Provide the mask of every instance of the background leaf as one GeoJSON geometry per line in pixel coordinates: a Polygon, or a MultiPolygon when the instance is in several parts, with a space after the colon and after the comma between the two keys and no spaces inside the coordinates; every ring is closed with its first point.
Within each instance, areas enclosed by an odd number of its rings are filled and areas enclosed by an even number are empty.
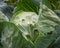
{"type": "Polygon", "coordinates": [[[50,4],[49,0],[42,0],[42,3],[48,7],[48,8],[52,9],[51,2],[50,4]]]}
{"type": "Polygon", "coordinates": [[[16,8],[14,12],[21,11],[19,10],[25,11],[29,11],[36,12],[38,14],[39,7],[39,3],[35,3],[37,2],[33,0],[19,0],[19,1],[16,8]]]}

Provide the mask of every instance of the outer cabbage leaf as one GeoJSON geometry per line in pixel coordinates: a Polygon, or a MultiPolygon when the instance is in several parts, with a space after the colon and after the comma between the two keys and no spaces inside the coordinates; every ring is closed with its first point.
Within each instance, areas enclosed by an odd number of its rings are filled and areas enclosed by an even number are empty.
{"type": "Polygon", "coordinates": [[[21,32],[20,31],[17,26],[16,27],[13,23],[7,22],[0,22],[0,26],[2,23],[2,26],[4,26],[3,30],[2,30],[1,43],[3,46],[3,48],[32,48],[33,47],[32,44],[23,37],[21,32]]]}
{"type": "Polygon", "coordinates": [[[40,33],[48,34],[46,33],[51,32],[55,30],[56,26],[58,26],[60,23],[60,18],[50,9],[46,6],[44,5],[43,4],[41,9],[40,7],[39,16],[38,27],[37,27],[40,33]],[[41,12],[41,10],[42,10],[42,11],[41,12]]]}
{"type": "Polygon", "coordinates": [[[42,33],[42,37],[40,34],[38,37],[35,41],[34,44],[35,44],[35,48],[49,48],[49,47],[56,39],[57,38],[60,36],[60,30],[59,29],[60,27],[59,27],[56,29],[57,26],[60,25],[60,18],[51,10],[46,6],[45,5],[41,5],[40,11],[39,14],[38,27],[37,27],[40,33],[41,35],[42,33]]]}
{"type": "Polygon", "coordinates": [[[60,26],[58,27],[57,27],[55,31],[51,34],[46,35],[44,36],[40,36],[35,40],[34,45],[35,43],[35,48],[59,48],[60,46],[59,46],[60,44],[58,42],[59,40],[56,41],[56,40],[60,35],[60,26]],[[59,45],[57,45],[58,43],[59,45]]]}

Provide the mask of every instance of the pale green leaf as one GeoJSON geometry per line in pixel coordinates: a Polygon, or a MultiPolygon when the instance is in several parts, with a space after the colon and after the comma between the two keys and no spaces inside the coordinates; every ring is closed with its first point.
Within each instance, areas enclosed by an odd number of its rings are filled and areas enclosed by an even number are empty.
{"type": "Polygon", "coordinates": [[[17,25],[23,34],[24,35],[29,35],[31,39],[31,40],[35,40],[33,39],[34,37],[34,31],[35,25],[38,21],[38,15],[36,13],[32,12],[22,12],[20,13],[15,16],[14,15],[11,21],[13,23],[17,25]]]}
{"type": "Polygon", "coordinates": [[[40,7],[39,16],[38,27],[37,27],[40,33],[44,33],[45,34],[49,32],[54,31],[56,26],[60,24],[60,18],[50,9],[46,6],[44,5],[43,4],[41,9],[40,7]],[[42,10],[42,11],[41,12],[41,10],[42,10]]]}
{"type": "MultiPolygon", "coordinates": [[[[49,34],[45,36],[40,36],[36,39],[34,43],[35,43],[35,48],[49,48],[49,45],[51,47],[53,43],[54,45],[54,41],[60,36],[60,27],[57,27],[55,31],[51,34],[49,34]]],[[[58,48],[60,46],[55,46],[58,48]]]]}

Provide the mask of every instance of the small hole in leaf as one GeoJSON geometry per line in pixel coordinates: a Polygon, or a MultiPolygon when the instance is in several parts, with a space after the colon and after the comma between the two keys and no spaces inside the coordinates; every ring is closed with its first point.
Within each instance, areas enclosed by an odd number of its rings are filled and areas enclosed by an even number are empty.
{"type": "Polygon", "coordinates": [[[37,28],[36,30],[35,28],[34,32],[38,32],[37,28]]]}
{"type": "Polygon", "coordinates": [[[28,38],[30,38],[30,36],[28,35],[25,36],[28,38]]]}
{"type": "Polygon", "coordinates": [[[39,35],[39,33],[37,29],[35,29],[34,32],[35,35],[39,35]]]}
{"type": "Polygon", "coordinates": [[[25,19],[22,19],[22,21],[25,21],[25,19]]]}
{"type": "Polygon", "coordinates": [[[33,24],[29,24],[30,28],[32,25],[33,24]]]}
{"type": "Polygon", "coordinates": [[[50,35],[53,33],[51,32],[53,31],[49,32],[46,34],[50,35]]]}

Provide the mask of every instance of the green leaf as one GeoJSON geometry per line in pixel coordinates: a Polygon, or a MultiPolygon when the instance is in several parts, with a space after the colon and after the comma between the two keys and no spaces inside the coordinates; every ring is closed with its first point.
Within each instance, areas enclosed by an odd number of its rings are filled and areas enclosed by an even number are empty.
{"type": "Polygon", "coordinates": [[[49,1],[51,4],[53,10],[57,10],[55,9],[59,10],[58,9],[60,10],[60,3],[59,5],[60,0],[49,0],[49,1]]]}
{"type": "Polygon", "coordinates": [[[40,34],[43,34],[38,36],[38,38],[35,40],[34,44],[35,48],[48,48],[51,45],[51,43],[53,43],[56,40],[56,38],[58,38],[60,35],[59,27],[55,30],[55,28],[60,24],[60,18],[51,10],[47,6],[44,5],[43,4],[40,6],[39,21],[38,21],[38,27],[37,28],[38,28],[38,30],[39,30],[40,34]],[[54,30],[55,30],[55,31],[54,30]],[[54,32],[53,32],[54,31],[54,32]]]}
{"type": "Polygon", "coordinates": [[[38,14],[39,7],[39,3],[35,2],[37,1],[31,0],[19,0],[19,1],[16,8],[14,12],[16,13],[17,12],[21,10],[24,11],[29,11],[36,12],[38,14]]]}
{"type": "Polygon", "coordinates": [[[41,5],[42,7],[41,9],[40,7],[39,16],[38,27],[37,27],[40,33],[48,34],[46,33],[50,32],[54,31],[56,26],[60,24],[60,18],[50,9],[46,6],[45,5],[41,5]],[[41,10],[42,10],[42,11],[41,12],[41,10]]]}
{"type": "Polygon", "coordinates": [[[4,27],[2,31],[1,42],[1,43],[3,46],[3,48],[32,48],[33,47],[32,44],[23,37],[21,31],[17,28],[19,27],[15,26],[15,24],[8,22],[0,22],[0,26],[1,24],[5,26],[4,27]]]}
{"type": "Polygon", "coordinates": [[[60,35],[53,44],[54,47],[56,48],[60,48],[60,35]]]}
{"type": "Polygon", "coordinates": [[[60,10],[54,10],[54,11],[58,16],[60,19],[60,10]]]}
{"type": "MultiPolygon", "coordinates": [[[[41,20],[44,20],[44,18],[48,18],[47,19],[57,23],[58,24],[60,24],[60,18],[50,9],[46,6],[44,5],[42,5],[41,17],[39,12],[39,15],[41,20]]],[[[41,8],[40,7],[40,9],[41,9],[41,8]]]]}
{"type": "Polygon", "coordinates": [[[13,13],[12,13],[14,8],[12,7],[14,6],[9,5],[7,5],[3,2],[1,2],[0,5],[0,11],[6,16],[10,19],[12,17],[13,13]]]}
{"type": "Polygon", "coordinates": [[[49,0],[42,0],[42,3],[48,7],[48,8],[52,9],[51,2],[50,4],[49,0]]]}
{"type": "Polygon", "coordinates": [[[55,31],[51,34],[49,36],[49,34],[44,36],[40,36],[35,40],[34,45],[35,43],[35,48],[49,48],[49,46],[53,44],[50,43],[53,43],[60,35],[60,27],[57,27],[55,31]]]}
{"type": "Polygon", "coordinates": [[[17,5],[18,1],[16,0],[4,0],[4,2],[8,5],[14,6],[15,7],[17,5]]]}
{"type": "Polygon", "coordinates": [[[60,48],[60,26],[58,26],[57,29],[56,31],[55,29],[54,37],[56,37],[56,39],[50,44],[48,48],[60,48]],[[57,31],[57,34],[56,32],[57,31]]]}

